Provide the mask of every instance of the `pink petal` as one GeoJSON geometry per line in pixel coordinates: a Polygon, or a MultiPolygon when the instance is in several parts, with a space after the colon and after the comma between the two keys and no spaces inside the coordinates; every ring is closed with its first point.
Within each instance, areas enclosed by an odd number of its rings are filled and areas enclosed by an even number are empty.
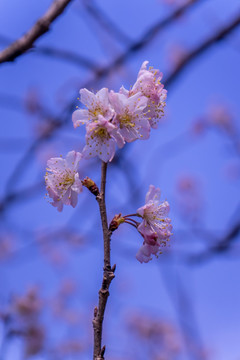
{"type": "Polygon", "coordinates": [[[72,119],[74,128],[80,127],[79,126],[87,123],[90,119],[88,110],[82,109],[77,109],[79,110],[75,110],[72,115],[72,119]]]}
{"type": "Polygon", "coordinates": [[[159,188],[155,188],[155,186],[154,185],[150,185],[149,188],[149,190],[147,194],[146,195],[146,203],[148,203],[150,201],[159,201],[160,199],[161,192],[159,188]]]}
{"type": "Polygon", "coordinates": [[[78,152],[74,151],[71,151],[67,154],[66,159],[66,165],[71,171],[77,170],[79,163],[82,158],[82,154],[78,152]]]}
{"type": "Polygon", "coordinates": [[[95,108],[97,103],[96,99],[96,95],[85,88],[80,90],[81,100],[82,103],[89,109],[93,109],[95,108]]]}

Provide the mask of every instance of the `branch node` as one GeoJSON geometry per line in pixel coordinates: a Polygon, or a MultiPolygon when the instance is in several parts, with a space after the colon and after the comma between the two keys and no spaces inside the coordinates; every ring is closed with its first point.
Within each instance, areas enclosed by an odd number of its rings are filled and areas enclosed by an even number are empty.
{"type": "Polygon", "coordinates": [[[112,269],[111,269],[114,274],[116,269],[116,265],[115,263],[112,267],[112,269]]]}
{"type": "Polygon", "coordinates": [[[81,181],[83,186],[85,186],[94,196],[98,197],[99,195],[99,190],[96,184],[93,180],[88,177],[85,177],[84,180],[81,181]]]}
{"type": "Polygon", "coordinates": [[[102,358],[104,356],[106,348],[106,346],[104,345],[101,350],[100,355],[102,358]]]}

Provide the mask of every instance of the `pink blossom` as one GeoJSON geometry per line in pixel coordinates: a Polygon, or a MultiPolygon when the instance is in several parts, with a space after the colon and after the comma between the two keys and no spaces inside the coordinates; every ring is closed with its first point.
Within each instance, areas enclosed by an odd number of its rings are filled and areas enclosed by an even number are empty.
{"type": "Polygon", "coordinates": [[[76,151],[72,151],[67,154],[66,159],[60,158],[51,158],[47,163],[47,171],[45,177],[46,186],[49,196],[53,200],[51,204],[56,207],[57,207],[58,211],[62,211],[64,204],[73,206],[71,207],[76,207],[78,199],[78,195],[82,190],[82,185],[77,171],[79,163],[82,158],[82,154],[76,151]]]}
{"type": "Polygon", "coordinates": [[[137,139],[145,139],[149,138],[150,131],[150,127],[147,116],[146,112],[146,108],[148,99],[139,92],[130,97],[120,93],[114,93],[112,90],[109,95],[110,101],[115,111],[115,115],[113,119],[113,123],[118,127],[120,133],[123,137],[126,142],[131,142],[137,139]]]}
{"type": "Polygon", "coordinates": [[[137,253],[136,256],[136,258],[139,262],[144,263],[142,262],[146,263],[153,259],[152,258],[151,256],[152,254],[157,255],[158,252],[159,254],[159,245],[150,245],[146,243],[144,243],[140,248],[137,253]]]}
{"type": "Polygon", "coordinates": [[[123,147],[124,143],[125,143],[123,138],[114,124],[107,120],[101,115],[98,115],[98,119],[93,122],[87,124],[86,129],[87,129],[86,138],[86,144],[82,152],[83,156],[87,159],[93,157],[98,156],[102,161],[107,162],[112,160],[114,156],[115,152],[115,147],[116,142],[119,148],[123,147]]]}
{"type": "MultiPolygon", "coordinates": [[[[167,96],[167,92],[162,83],[161,84],[162,75],[159,71],[151,67],[147,68],[148,61],[144,61],[142,65],[138,74],[137,80],[129,93],[129,97],[139,92],[144,96],[148,98],[147,106],[148,118],[150,124],[152,128],[157,128],[159,119],[164,115],[164,108],[166,104],[165,101],[167,96]]],[[[121,92],[126,94],[127,91],[122,87],[121,92]]]]}
{"type": "Polygon", "coordinates": [[[151,254],[156,254],[161,251],[159,247],[166,246],[166,241],[168,241],[171,234],[172,227],[171,223],[171,219],[167,217],[169,210],[169,206],[168,201],[160,202],[160,189],[150,185],[149,190],[146,196],[146,204],[138,209],[137,213],[143,220],[137,228],[139,232],[140,232],[144,239],[143,247],[139,251],[137,255],[137,259],[142,262],[148,262],[151,258],[151,254]]]}
{"type": "Polygon", "coordinates": [[[138,230],[144,235],[146,234],[146,238],[150,237],[151,233],[155,234],[159,239],[167,239],[171,234],[172,227],[170,223],[171,221],[167,216],[169,212],[169,203],[166,201],[160,203],[160,189],[156,188],[152,185],[150,185],[149,190],[146,196],[146,204],[137,210],[137,213],[143,218],[143,222],[138,226],[138,230]]]}
{"type": "Polygon", "coordinates": [[[108,93],[108,88],[103,88],[95,94],[84,88],[80,90],[81,99],[80,99],[83,104],[88,108],[86,109],[78,109],[73,113],[72,118],[73,124],[75,128],[83,124],[87,124],[90,122],[98,121],[98,117],[99,115],[103,116],[106,120],[111,120],[114,114],[114,111],[109,102],[108,93]]]}

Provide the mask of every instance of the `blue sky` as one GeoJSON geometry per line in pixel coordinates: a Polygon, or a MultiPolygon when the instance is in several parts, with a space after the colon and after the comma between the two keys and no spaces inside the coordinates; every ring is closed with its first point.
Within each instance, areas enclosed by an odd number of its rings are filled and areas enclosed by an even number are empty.
{"type": "MultiPolygon", "coordinates": [[[[239,136],[239,74],[240,52],[239,27],[230,36],[212,46],[193,61],[169,87],[165,120],[157,130],[152,131],[150,140],[127,144],[122,170],[109,167],[107,197],[109,219],[117,212],[133,212],[142,205],[150,183],[160,187],[163,195],[170,203],[174,234],[169,255],[163,255],[148,264],[139,264],[134,257],[141,243],[140,237],[131,229],[121,229],[112,236],[112,258],[117,264],[117,273],[111,289],[107,327],[112,329],[128,309],[137,309],[178,323],[179,278],[193,307],[203,345],[211,352],[210,360],[239,360],[240,355],[237,336],[239,329],[240,314],[239,310],[240,294],[238,275],[239,271],[239,245],[237,240],[231,254],[222,253],[201,264],[187,265],[183,262],[184,256],[208,247],[223,236],[239,220],[239,177],[231,180],[226,174],[230,162],[239,164],[239,155],[234,150],[231,140],[224,132],[213,127],[200,136],[193,135],[191,130],[197,119],[205,117],[211,104],[225,104],[231,113],[236,131],[239,136]],[[176,201],[176,185],[179,178],[187,174],[199,179],[202,189],[204,209],[194,233],[187,220],[180,216],[176,201]],[[139,197],[129,200],[132,186],[140,187],[139,197]],[[210,239],[202,239],[198,227],[211,233],[210,239]],[[128,171],[132,174],[133,184],[129,190],[128,171]],[[120,284],[126,285],[127,291],[121,290],[120,284]],[[170,295],[173,291],[174,306],[170,295]]],[[[1,231],[15,233],[17,249],[24,248],[10,261],[1,262],[1,280],[4,285],[1,291],[1,297],[5,302],[11,292],[20,292],[31,283],[41,284],[44,294],[48,295],[64,276],[74,277],[81,284],[77,304],[86,317],[90,328],[92,310],[96,302],[97,290],[101,280],[102,254],[100,225],[94,200],[85,192],[82,196],[76,209],[65,208],[60,215],[44,198],[44,189],[39,189],[39,194],[31,199],[10,205],[1,220],[1,231]],[[85,245],[76,253],[70,250],[69,261],[65,268],[55,268],[39,255],[39,251],[35,243],[36,232],[56,229],[69,223],[80,233],[84,233],[85,245]],[[86,266],[89,270],[89,280],[84,277],[86,266]]],[[[0,198],[4,196],[9,179],[17,165],[37,135],[33,128],[38,120],[24,110],[24,100],[31,89],[37,89],[47,110],[56,117],[62,115],[65,105],[77,98],[79,89],[93,77],[89,70],[67,61],[38,54],[37,50],[19,57],[14,63],[0,64],[0,112],[2,125],[0,155],[3,170],[0,179],[0,198]],[[9,98],[8,104],[4,99],[9,98]]],[[[153,41],[139,52],[135,52],[123,66],[101,81],[93,82],[90,89],[96,90],[102,87],[118,90],[122,84],[127,88],[134,83],[139,69],[144,60],[149,60],[150,64],[164,73],[163,81],[173,69],[169,59],[177,46],[187,53],[233,19],[240,11],[239,1],[208,1],[200,1],[176,21],[155,37],[153,41]]],[[[119,54],[125,51],[127,45],[116,40],[89,17],[80,1],[74,1],[51,27],[51,31],[36,42],[36,48],[44,46],[67,50],[86,57],[95,63],[105,67],[119,54]]],[[[149,27],[175,9],[159,0],[143,1],[103,1],[96,3],[132,42],[139,39],[149,27]]],[[[20,191],[44,178],[45,162],[40,160],[48,152],[56,156],[74,149],[81,151],[84,144],[84,129],[73,130],[70,113],[67,125],[56,133],[52,140],[43,142],[37,152],[32,153],[31,160],[21,174],[16,174],[12,187],[12,191],[20,191]]],[[[28,30],[50,5],[51,1],[32,2],[25,0],[21,2],[2,0],[0,4],[0,35],[15,39],[28,30]]],[[[100,163],[93,160],[85,164],[82,173],[99,181],[100,163]]],[[[108,334],[112,356],[125,349],[108,334]]],[[[120,325],[122,344],[126,342],[124,330],[120,325]]]]}

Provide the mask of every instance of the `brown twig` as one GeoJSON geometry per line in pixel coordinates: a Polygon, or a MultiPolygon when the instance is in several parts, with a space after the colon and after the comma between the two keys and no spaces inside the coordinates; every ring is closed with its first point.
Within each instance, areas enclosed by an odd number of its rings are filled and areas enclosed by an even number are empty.
{"type": "MultiPolygon", "coordinates": [[[[56,58],[62,60],[64,60],[75,65],[84,67],[85,68],[90,70],[95,69],[97,65],[91,59],[86,57],[82,55],[80,55],[73,51],[66,50],[63,49],[45,46],[38,46],[33,49],[35,53],[39,55],[50,56],[48,57],[56,58]]],[[[0,34],[0,44],[9,45],[12,41],[13,40],[9,38],[0,34]]]]}
{"type": "Polygon", "coordinates": [[[14,42],[8,47],[0,53],[0,63],[8,62],[10,61],[14,61],[17,57],[21,55],[31,48],[36,40],[48,31],[52,22],[64,11],[67,6],[72,0],[55,0],[44,15],[37,21],[31,29],[20,38],[14,42]]]}
{"type": "Polygon", "coordinates": [[[93,69],[94,78],[82,86],[88,88],[93,86],[96,80],[105,78],[115,71],[118,67],[122,65],[132,56],[140,51],[148,45],[155,39],[157,35],[175,20],[177,19],[190,9],[198,4],[201,0],[194,0],[187,2],[174,11],[174,12],[165,18],[158,21],[152,26],[141,36],[139,40],[135,41],[127,47],[123,53],[119,55],[111,62],[106,66],[93,69]]]}
{"type": "Polygon", "coordinates": [[[118,27],[116,23],[111,20],[107,15],[107,14],[103,12],[101,8],[97,6],[97,5],[94,0],[88,1],[90,0],[84,0],[83,4],[86,10],[93,19],[110,35],[123,44],[128,44],[132,42],[132,40],[118,27]]]}
{"type": "Polygon", "coordinates": [[[111,267],[110,256],[110,249],[111,231],[109,231],[108,226],[106,209],[105,198],[106,175],[107,171],[107,163],[102,162],[101,177],[101,187],[100,194],[96,198],[98,202],[100,211],[102,225],[104,246],[104,260],[103,277],[101,289],[99,291],[99,298],[98,307],[95,307],[94,312],[93,324],[94,334],[94,347],[93,360],[100,360],[104,359],[105,346],[102,348],[102,327],[106,305],[109,294],[109,288],[112,281],[114,277],[114,273],[116,266],[111,267]]]}
{"type": "Polygon", "coordinates": [[[206,250],[198,254],[194,255],[191,256],[186,259],[187,263],[191,264],[195,263],[198,264],[210,259],[215,256],[220,254],[225,253],[231,248],[233,242],[237,240],[239,238],[240,230],[240,222],[237,222],[233,227],[229,229],[228,233],[221,239],[213,245],[211,246],[206,250]]]}
{"type": "Polygon", "coordinates": [[[238,13],[238,16],[233,19],[233,21],[210,37],[203,42],[194,49],[187,54],[175,69],[170,75],[164,83],[165,85],[169,86],[172,82],[177,80],[178,76],[184,71],[187,66],[189,66],[192,61],[201,54],[214,44],[222,40],[238,27],[240,24],[240,16],[238,13]]]}

